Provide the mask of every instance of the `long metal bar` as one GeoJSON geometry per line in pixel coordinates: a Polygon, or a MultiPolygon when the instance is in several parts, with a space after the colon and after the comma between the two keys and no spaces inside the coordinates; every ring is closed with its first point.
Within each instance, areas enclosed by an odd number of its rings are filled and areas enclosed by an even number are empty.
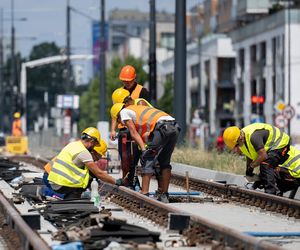
{"type": "Polygon", "coordinates": [[[71,92],[71,71],[70,54],[71,54],[70,47],[71,40],[70,18],[71,18],[70,13],[71,8],[70,7],[70,2],[71,1],[67,0],[66,19],[66,57],[67,55],[66,64],[66,84],[65,84],[67,94],[70,90],[71,92]]]}
{"type": "Polygon", "coordinates": [[[174,95],[175,93],[174,103],[175,117],[179,124],[181,128],[181,132],[179,136],[179,140],[178,141],[182,143],[185,137],[186,131],[186,0],[176,0],[175,29],[175,69],[174,74],[175,84],[174,95]]]}
{"type": "Polygon", "coordinates": [[[99,105],[100,117],[100,121],[106,121],[106,93],[106,89],[105,84],[106,86],[106,74],[105,70],[106,66],[105,55],[105,1],[101,0],[100,9],[101,16],[100,21],[99,28],[100,26],[100,51],[99,55],[100,71],[100,77],[99,82],[100,80],[99,95],[99,105]]]}
{"type": "Polygon", "coordinates": [[[14,226],[17,227],[20,233],[25,236],[25,239],[29,242],[33,249],[40,250],[48,250],[51,248],[34,232],[22,218],[20,215],[10,204],[0,192],[0,202],[6,212],[13,221],[14,222],[14,226]]]}

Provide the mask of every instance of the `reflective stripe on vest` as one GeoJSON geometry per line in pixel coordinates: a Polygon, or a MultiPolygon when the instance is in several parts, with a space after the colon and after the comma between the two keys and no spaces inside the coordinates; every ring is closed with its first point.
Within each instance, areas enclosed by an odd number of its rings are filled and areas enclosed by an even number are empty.
{"type": "Polygon", "coordinates": [[[138,99],[134,99],[134,105],[143,105],[138,103],[141,101],[142,101],[146,103],[148,105],[146,106],[153,107],[148,101],[142,98],[136,98],[138,99]]]}
{"type": "Polygon", "coordinates": [[[300,178],[300,151],[294,147],[292,146],[290,146],[290,149],[288,153],[289,154],[289,158],[281,165],[279,166],[288,169],[289,172],[291,176],[292,176],[295,178],[300,178]]]}
{"type": "Polygon", "coordinates": [[[242,130],[245,134],[245,138],[246,142],[240,149],[244,155],[245,155],[252,160],[256,159],[258,155],[252,144],[250,139],[253,133],[257,130],[264,129],[269,131],[269,136],[266,143],[265,144],[264,148],[267,152],[271,150],[279,149],[285,147],[289,142],[289,137],[286,133],[282,132],[277,128],[268,124],[260,123],[254,123],[249,125],[242,129],[242,130]],[[247,144],[248,148],[246,146],[247,144]]]}
{"type": "Polygon", "coordinates": [[[89,171],[86,166],[82,169],[78,167],[73,163],[72,159],[77,155],[82,152],[88,150],[84,146],[81,141],[77,141],[70,143],[64,147],[55,160],[51,170],[49,174],[48,180],[56,184],[63,186],[80,188],[84,188],[88,185],[89,177],[89,171]]]}
{"type": "Polygon", "coordinates": [[[140,134],[144,142],[147,142],[150,134],[154,129],[157,121],[160,117],[165,116],[169,116],[168,114],[164,112],[157,109],[145,106],[139,105],[131,105],[127,107],[126,108],[131,110],[135,112],[136,116],[136,120],[134,121],[137,132],[140,134]]]}

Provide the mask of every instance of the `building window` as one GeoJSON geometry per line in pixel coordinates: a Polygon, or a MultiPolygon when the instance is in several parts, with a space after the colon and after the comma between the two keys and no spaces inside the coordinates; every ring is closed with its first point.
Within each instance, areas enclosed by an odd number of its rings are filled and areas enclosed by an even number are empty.
{"type": "Polygon", "coordinates": [[[257,62],[256,61],[256,45],[252,45],[250,48],[250,55],[251,63],[257,62]]]}
{"type": "Polygon", "coordinates": [[[245,50],[244,49],[240,49],[239,52],[239,63],[241,70],[241,72],[244,72],[245,65],[244,62],[244,56],[245,52],[244,54],[245,50]]]}
{"type": "Polygon", "coordinates": [[[174,33],[168,32],[162,32],[160,36],[160,46],[164,48],[170,49],[174,49],[175,47],[175,38],[174,33]]]}
{"type": "Polygon", "coordinates": [[[199,77],[199,65],[200,67],[199,63],[196,64],[191,66],[191,77],[192,79],[195,78],[199,77]]]}
{"type": "Polygon", "coordinates": [[[260,66],[266,66],[266,42],[262,42],[261,44],[260,42],[260,53],[261,63],[262,65],[260,66]]]}

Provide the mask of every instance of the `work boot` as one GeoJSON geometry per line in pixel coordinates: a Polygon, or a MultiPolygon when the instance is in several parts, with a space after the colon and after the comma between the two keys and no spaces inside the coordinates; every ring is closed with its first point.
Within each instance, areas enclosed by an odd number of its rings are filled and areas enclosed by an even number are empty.
{"type": "Polygon", "coordinates": [[[169,197],[168,193],[164,193],[160,194],[160,196],[158,197],[158,201],[160,201],[164,203],[169,203],[169,197]]]}

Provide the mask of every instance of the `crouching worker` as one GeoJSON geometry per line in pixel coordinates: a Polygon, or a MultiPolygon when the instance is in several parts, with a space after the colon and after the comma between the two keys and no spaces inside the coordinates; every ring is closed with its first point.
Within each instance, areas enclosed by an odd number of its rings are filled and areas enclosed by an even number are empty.
{"type": "Polygon", "coordinates": [[[278,128],[268,124],[262,123],[253,123],[241,129],[235,126],[226,128],[223,134],[224,141],[228,148],[236,153],[242,153],[247,157],[246,176],[254,176],[253,169],[260,166],[260,173],[259,175],[261,183],[264,188],[266,193],[280,195],[281,193],[277,183],[278,175],[276,168],[279,166],[284,164],[289,157],[290,144],[290,137],[285,133],[279,130],[278,128]]]}
{"type": "Polygon", "coordinates": [[[104,182],[118,185],[122,185],[123,181],[122,179],[116,180],[98,167],[94,161],[91,152],[95,147],[101,145],[100,133],[95,127],[89,127],[82,132],[80,141],[72,142],[65,146],[57,156],[50,162],[51,168],[47,179],[45,174],[44,179],[45,185],[53,191],[55,196],[64,199],[69,199],[80,198],[82,193],[87,187],[90,181],[90,176],[92,175],[104,182]]]}
{"type": "Polygon", "coordinates": [[[157,160],[160,167],[161,181],[158,199],[163,202],[168,203],[168,190],[171,174],[171,169],[170,160],[176,144],[180,130],[179,126],[173,117],[162,111],[154,108],[140,105],[132,105],[125,107],[123,103],[115,103],[111,109],[111,115],[112,119],[115,119],[125,125],[128,129],[132,138],[138,145],[142,151],[140,160],[142,168],[142,188],[141,192],[144,194],[148,194],[151,177],[155,172],[155,166],[157,160]]]}

